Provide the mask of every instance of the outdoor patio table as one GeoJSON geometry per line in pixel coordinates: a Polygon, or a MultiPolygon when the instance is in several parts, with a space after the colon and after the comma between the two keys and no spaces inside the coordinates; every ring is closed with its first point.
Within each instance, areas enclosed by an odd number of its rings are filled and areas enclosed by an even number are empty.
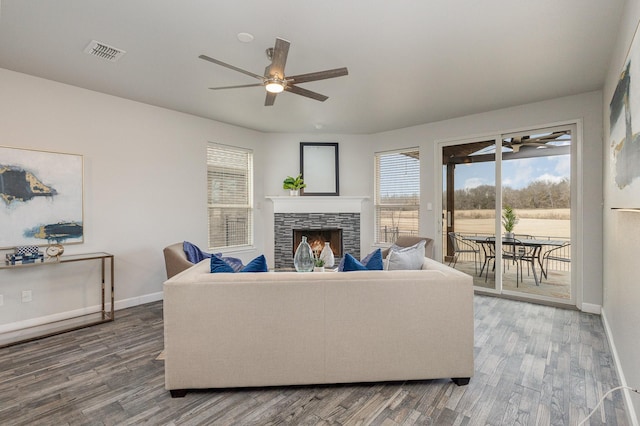
{"type": "MultiPolygon", "coordinates": [[[[543,270],[541,251],[543,246],[553,246],[555,247],[565,245],[567,241],[557,240],[537,239],[525,238],[516,240],[524,246],[533,248],[534,252],[532,257],[536,258],[541,270],[543,270]]],[[[492,243],[495,244],[495,236],[462,236],[463,239],[480,244],[492,243]]],[[[514,242],[516,239],[502,237],[502,243],[511,245],[515,248],[514,242]]],[[[538,287],[539,281],[535,268],[535,262],[531,262],[535,282],[538,287]]]]}

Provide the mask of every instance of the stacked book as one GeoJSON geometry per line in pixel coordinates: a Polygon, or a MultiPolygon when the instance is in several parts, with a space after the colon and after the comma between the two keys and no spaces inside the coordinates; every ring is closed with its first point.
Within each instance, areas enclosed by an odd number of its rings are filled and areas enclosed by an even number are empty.
{"type": "Polygon", "coordinates": [[[21,246],[15,248],[15,252],[6,254],[6,259],[5,263],[8,265],[14,265],[27,264],[39,262],[44,262],[44,253],[40,252],[38,246],[21,246]]]}

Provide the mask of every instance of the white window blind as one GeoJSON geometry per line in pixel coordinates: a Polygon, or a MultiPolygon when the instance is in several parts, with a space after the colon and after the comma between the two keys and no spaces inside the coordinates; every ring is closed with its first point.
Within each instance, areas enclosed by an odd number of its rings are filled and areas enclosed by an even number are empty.
{"type": "Polygon", "coordinates": [[[375,183],[376,187],[375,198],[375,239],[377,243],[393,243],[401,235],[418,235],[420,191],[420,171],[419,152],[418,148],[389,152],[375,153],[375,183]]]}
{"type": "Polygon", "coordinates": [[[253,216],[252,151],[213,143],[209,143],[207,151],[208,216],[209,220],[209,249],[215,249],[246,246],[253,244],[253,216]]]}

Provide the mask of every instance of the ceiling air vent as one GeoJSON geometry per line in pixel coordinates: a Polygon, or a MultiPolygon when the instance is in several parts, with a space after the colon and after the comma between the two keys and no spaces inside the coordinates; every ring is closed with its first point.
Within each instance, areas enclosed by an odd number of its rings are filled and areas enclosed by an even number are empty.
{"type": "Polygon", "coordinates": [[[111,62],[115,62],[119,60],[126,52],[122,50],[94,40],[93,39],[85,49],[84,52],[91,55],[107,60],[111,62]]]}

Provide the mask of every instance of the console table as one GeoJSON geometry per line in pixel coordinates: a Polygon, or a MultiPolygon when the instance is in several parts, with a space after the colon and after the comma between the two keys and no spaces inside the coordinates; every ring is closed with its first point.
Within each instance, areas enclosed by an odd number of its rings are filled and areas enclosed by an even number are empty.
{"type": "Polygon", "coordinates": [[[0,264],[0,270],[19,270],[24,268],[51,267],[65,263],[88,261],[99,261],[101,265],[101,311],[82,315],[62,320],[18,330],[0,333],[0,348],[38,339],[107,322],[114,321],[114,255],[103,252],[64,255],[58,258],[51,258],[41,262],[13,265],[0,264]],[[105,307],[108,299],[110,301],[109,310],[105,307]]]}

